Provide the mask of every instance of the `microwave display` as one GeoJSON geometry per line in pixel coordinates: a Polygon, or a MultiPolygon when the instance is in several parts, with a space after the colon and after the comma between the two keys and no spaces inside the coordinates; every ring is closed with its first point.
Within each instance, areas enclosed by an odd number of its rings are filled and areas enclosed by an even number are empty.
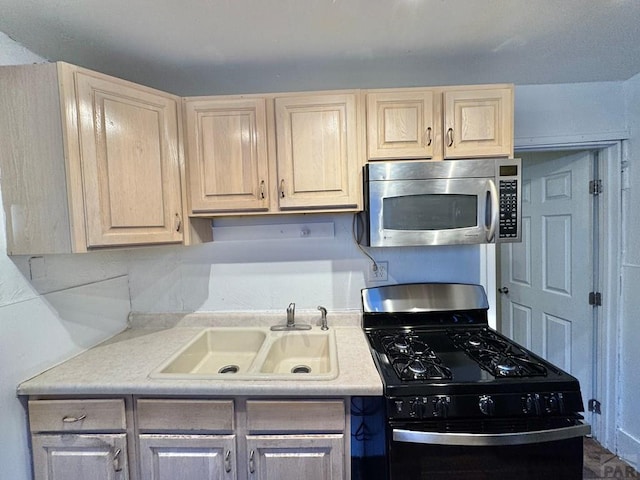
{"type": "Polygon", "coordinates": [[[419,231],[444,230],[473,227],[477,227],[477,195],[449,194],[423,194],[419,195],[411,195],[383,198],[383,229],[404,231],[409,230],[419,231]]]}

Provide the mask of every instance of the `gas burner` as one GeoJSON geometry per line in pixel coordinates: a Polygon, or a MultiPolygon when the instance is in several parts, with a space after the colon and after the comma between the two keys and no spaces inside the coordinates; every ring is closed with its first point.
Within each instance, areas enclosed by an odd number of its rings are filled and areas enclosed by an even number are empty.
{"type": "Polygon", "coordinates": [[[390,334],[386,333],[380,335],[380,343],[384,352],[400,379],[406,381],[451,379],[452,375],[451,370],[442,364],[440,359],[422,338],[410,330],[390,334]]]}
{"type": "Polygon", "coordinates": [[[449,335],[456,345],[460,347],[484,369],[496,377],[520,377],[547,376],[547,370],[544,365],[532,357],[522,348],[502,338],[489,330],[485,329],[473,332],[465,331],[451,331],[449,335]]]}
{"type": "Polygon", "coordinates": [[[409,331],[391,335],[383,335],[381,338],[381,342],[385,352],[391,355],[397,355],[402,354],[410,356],[421,357],[432,359],[437,358],[435,354],[430,347],[415,334],[411,331],[409,331]]]}
{"type": "Polygon", "coordinates": [[[437,358],[414,357],[401,354],[389,359],[391,363],[401,380],[405,381],[424,380],[433,380],[450,379],[452,376],[450,369],[441,364],[440,360],[437,358]]]}

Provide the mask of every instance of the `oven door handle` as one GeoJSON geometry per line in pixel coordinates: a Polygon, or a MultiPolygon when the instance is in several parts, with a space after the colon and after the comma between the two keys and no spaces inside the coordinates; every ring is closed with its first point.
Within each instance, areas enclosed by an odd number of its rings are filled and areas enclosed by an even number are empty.
{"type": "Polygon", "coordinates": [[[581,423],[578,425],[554,429],[513,433],[489,434],[455,433],[428,432],[400,429],[392,429],[393,441],[420,444],[466,446],[497,446],[520,445],[562,440],[588,435],[591,431],[591,425],[581,423]]]}

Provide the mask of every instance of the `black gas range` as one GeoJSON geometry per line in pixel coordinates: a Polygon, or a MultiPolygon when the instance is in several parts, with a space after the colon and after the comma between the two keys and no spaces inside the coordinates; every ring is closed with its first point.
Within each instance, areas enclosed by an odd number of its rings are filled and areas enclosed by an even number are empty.
{"type": "Polygon", "coordinates": [[[582,437],[590,431],[589,426],[582,423],[583,404],[578,380],[535,354],[489,327],[487,317],[488,305],[484,289],[478,285],[431,283],[395,285],[364,289],[362,293],[364,329],[371,347],[372,355],[383,380],[387,422],[390,479],[439,478],[437,472],[442,471],[442,478],[485,478],[487,470],[497,474],[518,475],[525,479],[550,478],[582,478],[582,437]],[[485,460],[496,455],[496,448],[504,449],[489,469],[485,460]],[[510,447],[511,453],[505,457],[504,447],[510,447]],[[548,459],[540,463],[541,453],[548,459]]]}

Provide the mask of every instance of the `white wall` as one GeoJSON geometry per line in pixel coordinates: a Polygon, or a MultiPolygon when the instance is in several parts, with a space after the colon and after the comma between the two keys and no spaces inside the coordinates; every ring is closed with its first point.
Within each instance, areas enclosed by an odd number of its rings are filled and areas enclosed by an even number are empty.
{"type": "MultiPolygon", "coordinates": [[[[49,256],[31,259],[24,257],[9,258],[6,254],[3,205],[0,199],[0,426],[0,477],[15,480],[27,480],[31,478],[31,471],[26,420],[23,407],[16,394],[16,388],[19,383],[124,329],[130,306],[127,271],[123,255],[103,254],[96,256],[49,256]],[[38,278],[30,281],[31,274],[38,278]]],[[[0,65],[41,62],[43,60],[0,33],[0,65]]]]}
{"type": "MultiPolygon", "coordinates": [[[[256,218],[242,221],[216,221],[216,225],[234,225],[238,236],[247,235],[251,240],[215,241],[209,244],[187,248],[146,249],[133,255],[130,272],[132,307],[136,311],[197,311],[280,310],[284,313],[286,306],[294,301],[299,309],[315,310],[318,305],[323,305],[329,310],[360,309],[360,289],[374,284],[367,281],[366,272],[371,262],[357,248],[352,238],[352,214],[334,215],[300,215],[256,218]],[[311,232],[310,236],[265,240],[261,237],[261,226],[268,224],[292,224],[301,229],[306,226],[311,232]],[[314,237],[315,222],[330,224],[335,232],[329,237],[314,237]]],[[[479,250],[477,246],[437,247],[367,249],[377,261],[388,261],[389,282],[449,281],[460,282],[480,282],[479,250]]]]}
{"type": "Polygon", "coordinates": [[[640,154],[640,73],[625,83],[626,112],[630,134],[627,152],[623,160],[628,161],[627,178],[623,185],[623,223],[624,227],[622,265],[622,312],[620,324],[620,335],[621,347],[619,359],[620,365],[619,387],[620,395],[620,406],[617,438],[619,454],[639,468],[640,464],[640,418],[638,404],[640,396],[640,370],[638,366],[638,347],[640,343],[640,297],[638,293],[640,289],[640,220],[640,154]]]}

